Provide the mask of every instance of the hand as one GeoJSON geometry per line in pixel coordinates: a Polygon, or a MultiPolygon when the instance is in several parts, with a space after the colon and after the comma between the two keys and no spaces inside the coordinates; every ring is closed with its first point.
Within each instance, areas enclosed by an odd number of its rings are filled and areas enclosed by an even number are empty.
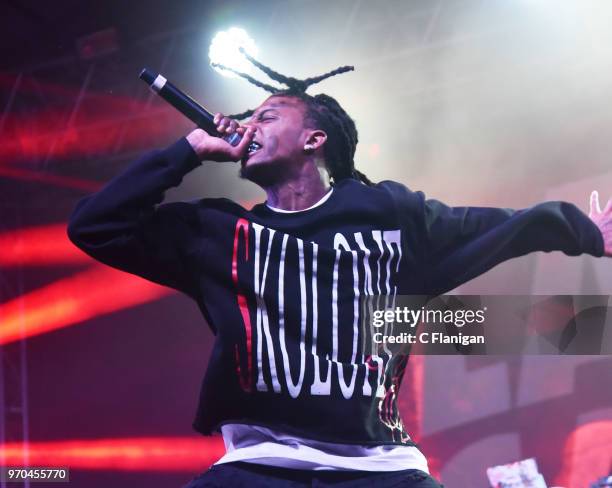
{"type": "Polygon", "coordinates": [[[589,217],[598,227],[602,234],[604,242],[604,255],[612,258],[612,199],[609,199],[603,211],[600,209],[598,192],[596,190],[591,193],[589,217]]]}
{"type": "Polygon", "coordinates": [[[216,113],[214,117],[214,121],[217,131],[223,135],[229,135],[235,132],[242,136],[240,143],[236,146],[232,146],[222,138],[211,136],[201,129],[196,129],[185,137],[201,160],[207,160],[220,162],[233,161],[239,161],[246,153],[255,133],[255,128],[240,126],[237,121],[224,116],[220,113],[216,113]]]}

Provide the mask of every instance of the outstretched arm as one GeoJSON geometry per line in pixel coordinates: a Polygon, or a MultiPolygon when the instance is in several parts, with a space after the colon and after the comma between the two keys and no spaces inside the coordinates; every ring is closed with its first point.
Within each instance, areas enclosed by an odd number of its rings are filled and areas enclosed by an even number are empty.
{"type": "Polygon", "coordinates": [[[602,213],[599,203],[599,196],[597,191],[593,191],[591,195],[589,217],[599,229],[602,235],[604,242],[604,255],[608,257],[612,257],[612,198],[608,200],[608,201],[602,213]]]}
{"type": "Polygon", "coordinates": [[[482,274],[501,262],[536,251],[561,251],[570,256],[586,253],[596,256],[604,255],[604,244],[599,227],[572,203],[557,201],[545,202],[526,209],[519,210],[481,207],[450,207],[436,200],[425,200],[421,192],[423,218],[422,245],[424,260],[424,279],[429,293],[440,294],[450,290],[482,274]]]}

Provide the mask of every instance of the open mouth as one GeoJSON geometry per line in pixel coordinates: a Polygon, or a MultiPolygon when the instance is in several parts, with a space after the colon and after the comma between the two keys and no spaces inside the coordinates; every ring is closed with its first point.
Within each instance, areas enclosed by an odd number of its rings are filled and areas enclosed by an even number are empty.
{"type": "Polygon", "coordinates": [[[258,142],[254,141],[252,141],[249,146],[248,149],[247,154],[250,156],[257,151],[263,147],[258,142]]]}
{"type": "Polygon", "coordinates": [[[243,162],[245,162],[254,154],[262,148],[262,145],[256,141],[252,141],[249,145],[247,152],[243,159],[243,162]]]}

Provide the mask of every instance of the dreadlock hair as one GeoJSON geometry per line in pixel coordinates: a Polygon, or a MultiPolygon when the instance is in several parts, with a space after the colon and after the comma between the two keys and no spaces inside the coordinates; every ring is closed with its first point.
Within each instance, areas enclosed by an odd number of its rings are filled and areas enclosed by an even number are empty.
{"type": "MultiPolygon", "coordinates": [[[[354,121],[334,98],[325,94],[320,94],[312,96],[305,92],[308,87],[330,77],[343,73],[354,70],[354,66],[342,66],[322,75],[302,80],[283,75],[262,64],[246,53],[244,49],[240,48],[241,53],[255,66],[273,80],[284,85],[284,88],[278,88],[255,79],[247,74],[215,63],[213,66],[230,71],[245,79],[251,83],[273,94],[272,96],[281,96],[297,98],[303,102],[305,107],[304,121],[309,127],[319,128],[327,133],[327,140],[323,147],[326,166],[334,184],[349,177],[362,182],[367,185],[373,185],[366,175],[356,169],[354,163],[354,157],[358,140],[358,134],[354,121]]],[[[239,114],[229,116],[240,120],[252,115],[255,111],[249,110],[239,114]]]]}

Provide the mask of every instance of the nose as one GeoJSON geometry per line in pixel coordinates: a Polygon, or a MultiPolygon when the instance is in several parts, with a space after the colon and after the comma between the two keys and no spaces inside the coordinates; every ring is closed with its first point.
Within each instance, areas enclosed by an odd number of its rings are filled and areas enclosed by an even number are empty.
{"type": "Polygon", "coordinates": [[[241,125],[246,129],[250,127],[256,130],[258,129],[257,124],[253,121],[248,121],[242,124],[241,125]]]}
{"type": "Polygon", "coordinates": [[[243,124],[242,123],[242,127],[246,130],[251,127],[254,131],[254,136],[259,133],[259,128],[257,123],[250,121],[243,124]]]}

